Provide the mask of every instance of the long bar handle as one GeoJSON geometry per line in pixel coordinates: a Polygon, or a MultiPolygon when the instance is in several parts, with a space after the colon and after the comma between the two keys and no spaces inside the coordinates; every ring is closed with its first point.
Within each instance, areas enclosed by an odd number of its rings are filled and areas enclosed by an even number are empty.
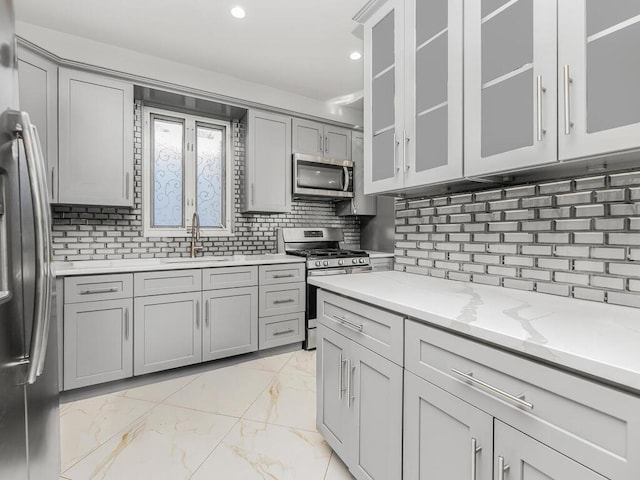
{"type": "Polygon", "coordinates": [[[56,202],[56,196],[55,192],[56,184],[55,178],[56,180],[56,173],[55,175],[56,170],[56,166],[55,165],[51,167],[51,187],[50,189],[51,197],[50,197],[52,202],[56,202]]]}
{"type": "Polygon", "coordinates": [[[127,308],[125,308],[125,340],[128,340],[129,338],[129,309],[127,308]]]}
{"type": "Polygon", "coordinates": [[[572,125],[571,120],[570,89],[570,85],[572,82],[570,75],[570,69],[569,65],[564,65],[563,70],[564,97],[564,131],[565,135],[570,135],[572,125]]]}
{"type": "Polygon", "coordinates": [[[200,327],[200,302],[198,301],[196,301],[196,329],[199,329],[200,327]]]}
{"type": "Polygon", "coordinates": [[[272,277],[272,278],[277,279],[286,278],[290,278],[294,277],[294,274],[274,274],[272,277]]]}
{"type": "Polygon", "coordinates": [[[471,439],[471,480],[476,480],[477,474],[477,454],[483,449],[477,445],[477,439],[473,437],[471,439]]]}
{"type": "Polygon", "coordinates": [[[349,168],[345,166],[344,168],[343,166],[344,178],[344,186],[343,191],[347,192],[349,191],[350,183],[349,168]]]}
{"type": "Polygon", "coordinates": [[[318,134],[318,152],[321,153],[323,152],[322,147],[323,143],[322,136],[319,132],[318,134]]]}
{"type": "Polygon", "coordinates": [[[205,303],[205,324],[206,328],[209,328],[210,320],[209,304],[209,300],[206,300],[205,303]]]}
{"type": "Polygon", "coordinates": [[[543,95],[546,90],[543,85],[542,75],[538,75],[536,81],[536,92],[537,114],[537,140],[541,142],[546,131],[543,126],[543,95]]]}
{"type": "Polygon", "coordinates": [[[274,305],[281,304],[292,303],[296,301],[293,299],[284,299],[282,300],[274,300],[273,303],[274,305]]]}
{"type": "Polygon", "coordinates": [[[394,150],[394,165],[396,173],[400,172],[400,168],[397,163],[397,148],[399,144],[396,133],[394,130],[393,140],[394,144],[393,152],[394,150]]]}
{"type": "Polygon", "coordinates": [[[362,324],[357,324],[350,321],[345,317],[343,316],[337,315],[333,315],[333,318],[341,322],[342,324],[355,330],[361,332],[363,331],[364,325],[362,324]]]}
{"type": "Polygon", "coordinates": [[[505,460],[504,457],[500,456],[498,458],[498,480],[505,480],[505,474],[510,468],[510,466],[505,464],[505,460]]]}
{"type": "Polygon", "coordinates": [[[338,386],[339,386],[338,391],[338,399],[343,399],[344,390],[344,382],[343,378],[344,374],[344,363],[347,361],[343,359],[343,355],[341,352],[339,357],[338,374],[338,381],[339,379],[338,386]]]}
{"type": "Polygon", "coordinates": [[[325,138],[325,153],[328,153],[329,151],[329,138],[327,135],[325,138]]]}
{"type": "Polygon", "coordinates": [[[296,331],[293,329],[286,329],[288,330],[277,331],[272,334],[273,336],[277,336],[292,333],[296,331]]]}
{"type": "Polygon", "coordinates": [[[532,410],[534,408],[533,404],[524,400],[524,394],[520,397],[513,395],[498,388],[474,377],[472,372],[465,373],[452,367],[451,371],[462,378],[471,383],[479,386],[521,407],[532,410]]]}
{"type": "Polygon", "coordinates": [[[34,213],[34,223],[36,255],[35,296],[34,316],[29,353],[29,361],[26,378],[27,384],[33,384],[43,371],[49,333],[52,286],[51,257],[51,245],[50,241],[51,221],[46,182],[45,161],[42,152],[36,127],[30,122],[29,115],[25,112],[11,112],[15,119],[15,135],[23,140],[34,213]]]}
{"type": "Polygon", "coordinates": [[[115,288],[109,288],[90,290],[84,290],[80,291],[80,295],[102,294],[109,293],[114,293],[119,291],[119,289],[114,287],[115,288]]]}
{"type": "Polygon", "coordinates": [[[407,145],[410,140],[410,139],[407,135],[406,130],[403,130],[403,156],[404,168],[406,172],[410,169],[410,165],[407,161],[407,145]]]}
{"type": "Polygon", "coordinates": [[[347,400],[347,404],[348,408],[351,408],[352,402],[357,397],[353,393],[353,379],[356,369],[356,365],[354,361],[353,365],[349,360],[348,367],[348,371],[349,371],[347,387],[348,387],[347,400]]]}

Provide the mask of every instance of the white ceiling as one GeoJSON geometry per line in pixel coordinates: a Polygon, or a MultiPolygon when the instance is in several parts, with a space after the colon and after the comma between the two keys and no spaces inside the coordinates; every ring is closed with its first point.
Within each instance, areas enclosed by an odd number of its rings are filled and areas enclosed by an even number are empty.
{"type": "Polygon", "coordinates": [[[54,0],[17,0],[15,4],[17,20],[210,70],[324,101],[362,91],[362,61],[351,61],[348,55],[355,50],[362,51],[362,41],[352,33],[357,26],[352,18],[366,0],[54,0]],[[239,21],[230,15],[230,9],[237,4],[243,6],[247,14],[245,19],[239,21]]]}

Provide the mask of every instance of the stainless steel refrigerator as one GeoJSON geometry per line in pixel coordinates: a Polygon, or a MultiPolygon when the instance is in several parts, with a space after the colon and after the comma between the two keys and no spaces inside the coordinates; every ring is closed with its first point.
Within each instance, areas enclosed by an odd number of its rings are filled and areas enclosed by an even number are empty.
{"type": "Polygon", "coordinates": [[[51,268],[50,233],[50,209],[46,187],[44,161],[36,130],[31,124],[27,113],[19,111],[16,52],[13,5],[11,0],[0,0],[0,480],[58,480],[60,471],[58,396],[57,345],[55,319],[50,312],[55,312],[55,297],[52,293],[54,285],[51,268]]]}

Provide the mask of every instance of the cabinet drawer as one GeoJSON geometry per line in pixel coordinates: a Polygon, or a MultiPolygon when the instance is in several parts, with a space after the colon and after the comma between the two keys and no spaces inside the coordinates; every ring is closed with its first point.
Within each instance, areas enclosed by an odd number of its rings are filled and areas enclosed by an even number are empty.
{"type": "Polygon", "coordinates": [[[300,312],[304,312],[306,303],[305,292],[305,283],[297,283],[293,284],[269,285],[259,287],[259,316],[261,317],[300,312]]]}
{"type": "Polygon", "coordinates": [[[145,296],[181,293],[201,291],[201,270],[175,270],[173,271],[164,271],[137,273],[134,276],[134,289],[136,297],[145,296]]]}
{"type": "Polygon", "coordinates": [[[499,349],[407,319],[405,330],[405,368],[457,396],[581,463],[611,478],[636,478],[640,468],[640,458],[632,452],[640,452],[640,398],[499,349]],[[530,406],[520,403],[518,399],[524,400],[530,406]]]}
{"type": "Polygon", "coordinates": [[[295,313],[268,317],[263,317],[259,319],[259,350],[304,341],[305,337],[304,324],[304,312],[299,312],[295,313]]]}
{"type": "Polygon", "coordinates": [[[203,282],[203,290],[209,290],[227,288],[254,286],[258,284],[258,266],[243,266],[241,267],[230,267],[210,268],[202,270],[203,282]]]}
{"type": "Polygon", "coordinates": [[[305,263],[300,263],[298,264],[264,265],[259,267],[259,280],[261,285],[266,285],[275,284],[300,282],[305,281],[305,263]]]}
{"type": "Polygon", "coordinates": [[[399,315],[319,289],[318,296],[318,321],[399,365],[403,365],[403,317],[399,315]]]}
{"type": "Polygon", "coordinates": [[[98,275],[92,276],[70,277],[65,278],[64,289],[64,303],[74,303],[104,300],[112,300],[131,297],[133,296],[133,274],[118,274],[116,275],[98,275]]]}

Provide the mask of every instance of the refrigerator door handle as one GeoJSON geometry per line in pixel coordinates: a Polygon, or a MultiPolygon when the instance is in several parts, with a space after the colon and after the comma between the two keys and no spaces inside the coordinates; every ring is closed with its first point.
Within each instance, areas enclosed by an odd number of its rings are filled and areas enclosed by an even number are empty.
{"type": "Polygon", "coordinates": [[[51,244],[50,239],[51,221],[46,181],[45,163],[36,127],[31,123],[27,112],[13,112],[9,113],[15,120],[15,132],[17,137],[23,141],[34,213],[34,223],[36,251],[36,272],[34,318],[28,357],[28,365],[26,383],[33,384],[43,371],[49,333],[52,283],[51,260],[51,244]]]}

